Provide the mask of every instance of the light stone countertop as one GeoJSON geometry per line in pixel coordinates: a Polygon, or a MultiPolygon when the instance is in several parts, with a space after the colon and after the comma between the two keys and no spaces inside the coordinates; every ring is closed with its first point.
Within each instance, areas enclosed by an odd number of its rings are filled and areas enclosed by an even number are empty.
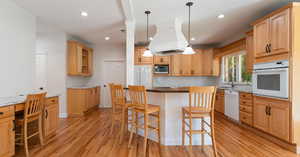
{"type": "Polygon", "coordinates": [[[101,85],[95,85],[91,86],[80,86],[68,87],[68,89],[83,89],[94,88],[99,86],[101,85]]]}

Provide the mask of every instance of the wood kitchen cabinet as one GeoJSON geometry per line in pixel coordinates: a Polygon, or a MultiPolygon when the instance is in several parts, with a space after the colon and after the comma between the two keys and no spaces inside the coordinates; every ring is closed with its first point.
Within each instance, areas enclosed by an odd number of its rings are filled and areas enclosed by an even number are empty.
{"type": "Polygon", "coordinates": [[[59,98],[57,97],[49,97],[51,98],[46,98],[46,100],[44,112],[44,119],[43,117],[44,123],[44,135],[46,138],[50,136],[51,135],[55,134],[58,127],[59,121],[59,98]]]}
{"type": "Polygon", "coordinates": [[[93,50],[80,43],[76,41],[68,41],[68,54],[67,58],[68,66],[68,75],[75,76],[91,76],[93,72],[93,50]]]}
{"type": "Polygon", "coordinates": [[[225,103],[224,96],[224,90],[220,89],[218,89],[216,94],[215,105],[215,111],[219,112],[220,113],[224,114],[224,101],[225,103]]]}
{"type": "Polygon", "coordinates": [[[67,91],[68,115],[72,117],[82,116],[86,113],[95,109],[100,103],[100,88],[98,85],[97,87],[91,88],[69,88],[67,91]]]}
{"type": "Polygon", "coordinates": [[[283,100],[279,99],[256,96],[254,98],[253,119],[254,117],[254,127],[255,127],[274,136],[289,142],[290,140],[290,104],[288,100],[283,100]]]}
{"type": "Polygon", "coordinates": [[[143,54],[146,49],[146,47],[142,46],[135,46],[134,57],[134,64],[137,65],[152,65],[153,63],[153,57],[143,57],[143,54]]]}
{"type": "Polygon", "coordinates": [[[241,92],[239,94],[240,110],[240,121],[245,124],[252,126],[253,124],[253,95],[251,93],[241,92]]]}
{"type": "Polygon", "coordinates": [[[246,57],[246,69],[247,73],[252,73],[253,69],[254,57],[254,51],[253,47],[254,49],[253,40],[254,40],[253,35],[253,30],[252,30],[246,33],[246,52],[247,50],[246,57]]]}
{"type": "Polygon", "coordinates": [[[12,106],[9,106],[5,107],[0,107],[0,157],[9,157],[14,155],[15,153],[15,140],[14,121],[14,107],[12,106]]]}
{"type": "MultiPolygon", "coordinates": [[[[254,53],[256,58],[272,56],[277,55],[281,55],[290,51],[290,9],[288,8],[284,8],[286,9],[279,10],[262,19],[260,19],[256,22],[254,24],[254,53]]],[[[276,59],[278,58],[273,58],[276,59]]]]}
{"type": "Polygon", "coordinates": [[[170,63],[170,56],[154,56],[153,59],[153,63],[156,65],[169,65],[170,63]]]}

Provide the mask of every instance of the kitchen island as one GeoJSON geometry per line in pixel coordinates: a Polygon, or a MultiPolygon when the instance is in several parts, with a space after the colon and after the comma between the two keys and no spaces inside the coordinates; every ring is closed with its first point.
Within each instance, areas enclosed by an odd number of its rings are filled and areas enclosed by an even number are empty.
{"type": "MultiPolygon", "coordinates": [[[[151,89],[147,89],[148,97],[148,104],[160,105],[160,114],[161,119],[160,120],[161,124],[160,129],[161,127],[161,145],[182,145],[182,107],[188,106],[189,102],[188,93],[188,88],[153,88],[151,89]]],[[[197,134],[193,134],[193,145],[201,145],[201,135],[197,134]]],[[[193,129],[200,129],[200,120],[193,120],[193,129]]],[[[204,137],[204,145],[211,145],[211,140],[210,136],[206,135],[204,137]]],[[[157,137],[155,132],[150,132],[149,138],[153,140],[157,141],[157,137]]],[[[187,145],[189,142],[189,138],[187,135],[185,143],[187,145]]],[[[140,130],[139,133],[143,137],[143,130],[140,130]]],[[[208,122],[211,120],[207,117],[206,121],[208,122]]],[[[210,130],[207,126],[206,130],[210,130]]],[[[151,122],[155,122],[152,119],[151,122]]],[[[157,124],[151,124],[155,126],[157,124]]]]}

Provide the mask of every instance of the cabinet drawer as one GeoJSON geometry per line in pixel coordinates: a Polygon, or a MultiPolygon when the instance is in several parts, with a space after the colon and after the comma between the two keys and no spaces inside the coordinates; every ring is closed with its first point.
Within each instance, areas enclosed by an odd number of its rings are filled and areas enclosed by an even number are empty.
{"type": "Polygon", "coordinates": [[[58,104],[58,97],[53,97],[49,98],[46,98],[46,105],[57,104],[58,104]]]}
{"type": "Polygon", "coordinates": [[[243,123],[245,123],[252,126],[253,123],[252,114],[251,114],[244,112],[240,111],[240,121],[243,123]]]}
{"type": "Polygon", "coordinates": [[[5,107],[0,107],[0,119],[3,118],[9,117],[14,115],[14,106],[7,106],[5,107]]]}
{"type": "Polygon", "coordinates": [[[253,97],[251,93],[240,92],[240,99],[245,100],[252,100],[253,97]]]}
{"type": "Polygon", "coordinates": [[[247,106],[253,106],[253,101],[251,100],[240,99],[240,105],[247,106]]]}
{"type": "Polygon", "coordinates": [[[247,112],[248,113],[252,113],[252,108],[253,110],[252,106],[240,105],[240,111],[247,112]]]}

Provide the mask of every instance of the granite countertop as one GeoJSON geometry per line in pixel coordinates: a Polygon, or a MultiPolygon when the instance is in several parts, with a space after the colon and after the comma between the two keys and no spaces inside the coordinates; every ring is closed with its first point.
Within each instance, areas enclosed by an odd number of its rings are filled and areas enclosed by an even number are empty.
{"type": "MultiPolygon", "coordinates": [[[[153,87],[155,88],[150,88],[146,89],[147,92],[151,92],[164,93],[188,93],[189,91],[188,87],[171,88],[169,87],[153,87]]],[[[123,88],[126,90],[128,90],[128,88],[123,88]]]]}
{"type": "Polygon", "coordinates": [[[101,85],[95,85],[93,86],[80,86],[68,87],[68,89],[86,89],[98,87],[101,85]]]}
{"type": "MultiPolygon", "coordinates": [[[[16,104],[24,103],[26,100],[26,96],[17,96],[13,97],[0,97],[0,107],[8,106],[16,104]]],[[[46,97],[49,98],[53,97],[60,96],[60,94],[47,94],[46,97]]]]}
{"type": "Polygon", "coordinates": [[[234,88],[228,87],[218,87],[218,89],[229,90],[231,90],[239,92],[253,93],[253,92],[252,88],[248,87],[232,87],[234,88]]]}

